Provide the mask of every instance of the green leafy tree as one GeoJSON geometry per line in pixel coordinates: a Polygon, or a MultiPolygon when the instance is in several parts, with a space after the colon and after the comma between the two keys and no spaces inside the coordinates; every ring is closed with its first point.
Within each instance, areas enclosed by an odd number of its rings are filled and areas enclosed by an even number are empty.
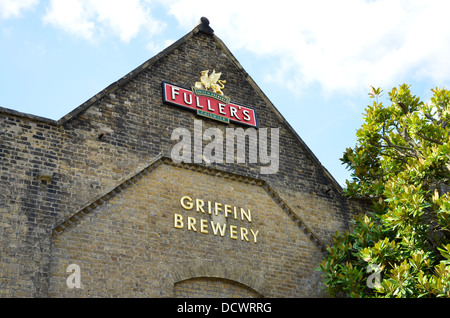
{"type": "Polygon", "coordinates": [[[386,106],[380,101],[381,89],[373,87],[369,95],[375,101],[365,109],[364,123],[357,133],[356,147],[347,149],[341,160],[352,173],[352,180],[347,182],[345,191],[349,197],[364,198],[373,201],[373,208],[362,215],[355,217],[350,231],[335,234],[331,245],[327,248],[328,256],[317,268],[323,272],[325,284],[331,296],[356,297],[450,297],[450,206],[448,190],[450,185],[450,90],[435,88],[430,103],[425,103],[411,93],[409,85],[402,85],[388,93],[391,105],[386,106]]]}

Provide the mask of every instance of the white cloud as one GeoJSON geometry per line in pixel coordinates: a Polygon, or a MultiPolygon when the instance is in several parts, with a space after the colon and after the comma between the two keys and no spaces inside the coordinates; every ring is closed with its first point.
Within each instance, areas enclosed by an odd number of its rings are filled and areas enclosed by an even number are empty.
{"type": "Polygon", "coordinates": [[[151,35],[161,30],[165,25],[156,19],[151,15],[149,3],[138,0],[129,0],[125,1],[119,0],[50,0],[50,5],[43,19],[45,23],[48,23],[69,33],[94,42],[99,38],[103,37],[109,34],[117,35],[124,43],[128,42],[138,34],[141,30],[145,30],[151,35]]]}
{"type": "MultiPolygon", "coordinates": [[[[151,37],[161,32],[165,25],[162,17],[153,16],[157,5],[163,5],[167,12],[175,18],[183,29],[192,29],[202,15],[208,17],[215,32],[234,51],[239,50],[277,62],[265,65],[267,81],[280,84],[298,93],[316,85],[320,86],[327,95],[341,92],[348,94],[366,93],[369,85],[380,86],[387,90],[392,86],[407,82],[411,79],[433,81],[437,84],[450,82],[450,26],[447,15],[450,10],[450,1],[446,0],[299,0],[279,0],[275,1],[255,0],[229,0],[220,4],[214,1],[182,0],[49,0],[44,22],[72,34],[93,42],[109,35],[116,36],[126,43],[145,30],[149,42],[146,48],[153,52],[162,49],[161,44],[152,42],[151,37]]],[[[1,17],[14,16],[36,4],[37,0],[8,1],[0,0],[1,17]]]]}
{"type": "Polygon", "coordinates": [[[20,17],[23,11],[26,10],[34,8],[37,4],[38,4],[39,0],[0,0],[0,18],[2,19],[15,18],[20,17]]]}
{"type": "Polygon", "coordinates": [[[48,23],[65,31],[71,34],[82,37],[89,40],[93,40],[95,26],[95,22],[93,20],[94,12],[89,8],[88,3],[77,0],[66,0],[62,1],[54,0],[50,0],[50,7],[43,19],[45,23],[48,23]]]}
{"type": "Polygon", "coordinates": [[[154,43],[156,42],[151,41],[147,43],[146,48],[148,51],[155,55],[166,48],[173,44],[176,41],[169,39],[168,39],[161,43],[161,42],[154,43]]]}
{"type": "Polygon", "coordinates": [[[208,17],[215,32],[232,50],[245,50],[257,56],[276,58],[278,62],[277,67],[271,70],[266,79],[289,86],[292,90],[307,89],[310,84],[320,84],[326,93],[334,93],[340,91],[346,93],[355,93],[366,92],[369,85],[384,86],[398,85],[412,77],[437,81],[450,81],[450,26],[447,15],[450,10],[450,1],[393,0],[299,1],[279,0],[275,1],[229,0],[218,6],[209,2],[189,0],[165,0],[166,8],[177,20],[183,28],[192,28],[202,15],[208,17]]]}

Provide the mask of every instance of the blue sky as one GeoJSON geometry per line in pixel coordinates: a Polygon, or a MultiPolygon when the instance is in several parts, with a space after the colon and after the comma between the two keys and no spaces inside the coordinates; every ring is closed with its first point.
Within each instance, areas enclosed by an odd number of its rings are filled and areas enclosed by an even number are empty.
{"type": "Polygon", "coordinates": [[[364,109],[371,101],[367,96],[371,86],[380,87],[385,91],[381,101],[387,103],[388,92],[395,86],[405,83],[410,84],[414,93],[426,101],[431,97],[430,89],[436,87],[450,87],[450,23],[448,19],[450,0],[424,0],[355,0],[275,1],[229,0],[225,2],[180,0],[0,0],[0,106],[57,120],[189,32],[203,15],[208,18],[215,33],[228,47],[259,86],[339,183],[343,186],[349,174],[339,160],[346,148],[355,146],[355,131],[361,126],[364,109]]]}

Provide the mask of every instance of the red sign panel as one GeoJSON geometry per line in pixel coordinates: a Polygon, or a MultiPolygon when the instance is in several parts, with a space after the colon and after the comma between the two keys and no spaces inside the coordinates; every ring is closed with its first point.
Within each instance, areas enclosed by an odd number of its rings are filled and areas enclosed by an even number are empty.
{"type": "Polygon", "coordinates": [[[205,96],[209,91],[203,91],[203,95],[196,94],[191,90],[167,83],[163,81],[163,98],[164,102],[181,107],[195,110],[197,114],[205,117],[227,123],[232,122],[250,126],[257,127],[257,122],[256,113],[254,109],[241,105],[228,102],[228,100],[222,96],[212,96],[216,94],[211,93],[211,96],[205,96]]]}

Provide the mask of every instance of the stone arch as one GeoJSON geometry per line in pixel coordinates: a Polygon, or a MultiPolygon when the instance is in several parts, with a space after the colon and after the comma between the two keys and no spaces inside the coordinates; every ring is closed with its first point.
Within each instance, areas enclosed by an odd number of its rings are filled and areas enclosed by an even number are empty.
{"type": "MultiPolygon", "coordinates": [[[[228,286],[230,290],[242,293],[246,291],[248,297],[264,297],[267,293],[269,289],[262,273],[255,270],[240,268],[231,268],[224,262],[201,260],[179,264],[172,270],[172,282],[174,289],[175,297],[177,291],[175,288],[178,285],[190,283],[201,285],[209,284],[219,286],[228,286]]],[[[216,291],[212,288],[212,294],[216,291]]]]}
{"type": "Polygon", "coordinates": [[[194,297],[209,298],[259,298],[263,297],[262,295],[250,287],[241,283],[223,278],[207,277],[197,277],[174,283],[174,298],[190,298],[194,297]]]}

